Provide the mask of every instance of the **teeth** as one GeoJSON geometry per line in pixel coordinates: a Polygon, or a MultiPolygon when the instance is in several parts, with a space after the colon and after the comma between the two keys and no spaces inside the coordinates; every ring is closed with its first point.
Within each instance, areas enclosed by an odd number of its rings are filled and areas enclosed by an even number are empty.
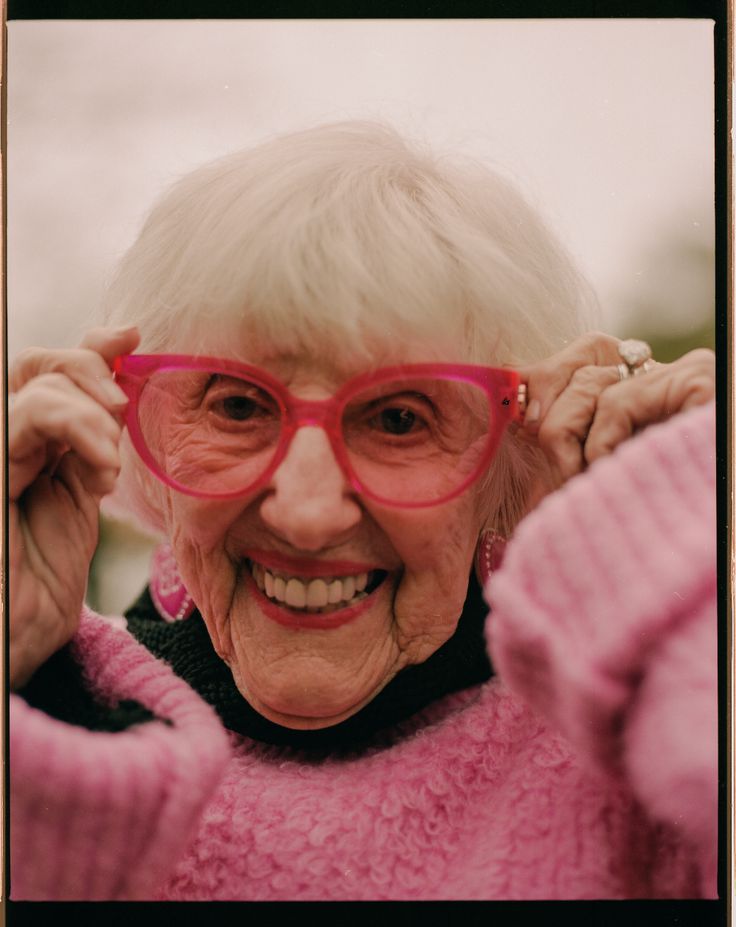
{"type": "Polygon", "coordinates": [[[306,596],[306,605],[309,607],[325,607],[328,603],[328,588],[326,582],[321,579],[316,579],[308,584],[306,596]]]}
{"type": "Polygon", "coordinates": [[[253,575],[255,580],[258,587],[263,592],[265,588],[264,573],[263,569],[259,566],[256,568],[254,564],[253,575]]]}
{"type": "Polygon", "coordinates": [[[270,598],[284,603],[292,608],[318,610],[327,606],[362,598],[370,575],[366,572],[353,576],[337,578],[330,581],[320,578],[309,580],[301,580],[295,577],[286,578],[273,574],[258,564],[252,563],[251,571],[258,588],[270,598]]]}
{"type": "Polygon", "coordinates": [[[306,605],[307,594],[307,590],[304,584],[299,579],[292,578],[287,582],[284,601],[291,607],[302,608],[306,605]]]}

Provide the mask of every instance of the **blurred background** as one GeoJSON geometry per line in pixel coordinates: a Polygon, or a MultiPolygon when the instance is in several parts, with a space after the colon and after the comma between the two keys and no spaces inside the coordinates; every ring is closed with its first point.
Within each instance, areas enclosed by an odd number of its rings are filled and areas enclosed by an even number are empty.
{"type": "MultiPolygon", "coordinates": [[[[201,162],[281,132],[345,118],[380,118],[445,149],[462,151],[495,164],[512,177],[560,235],[597,290],[602,310],[601,327],[616,335],[649,339],[659,360],[667,361],[696,346],[714,345],[713,24],[708,20],[441,20],[11,21],[8,25],[7,147],[8,345],[10,358],[27,345],[73,346],[93,319],[107,277],[136,233],[149,206],[165,186],[201,162]]],[[[119,612],[137,596],[145,582],[152,541],[130,527],[104,519],[89,589],[90,603],[104,612],[119,612]]]]}

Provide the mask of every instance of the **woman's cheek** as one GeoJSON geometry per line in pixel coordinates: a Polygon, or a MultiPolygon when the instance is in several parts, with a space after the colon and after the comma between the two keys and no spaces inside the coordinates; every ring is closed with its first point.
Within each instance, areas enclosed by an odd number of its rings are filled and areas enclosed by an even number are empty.
{"type": "Polygon", "coordinates": [[[222,658],[230,653],[229,619],[242,565],[227,552],[228,527],[232,522],[232,512],[227,512],[223,507],[187,499],[178,502],[172,513],[172,527],[170,531],[170,541],[177,565],[185,585],[204,619],[216,650],[222,658]]]}
{"type": "Polygon", "coordinates": [[[434,585],[444,595],[463,595],[463,601],[467,590],[467,580],[484,518],[477,506],[475,496],[469,496],[430,510],[421,520],[417,519],[404,533],[406,542],[399,550],[407,573],[415,575],[425,584],[434,585]]]}
{"type": "Polygon", "coordinates": [[[220,547],[224,548],[232,525],[240,516],[243,506],[239,500],[220,501],[199,499],[170,489],[168,499],[169,536],[179,535],[187,538],[203,551],[211,551],[220,547]]]}
{"type": "Polygon", "coordinates": [[[454,633],[467,593],[468,583],[479,532],[479,514],[466,502],[456,505],[451,513],[444,512],[445,518],[426,519],[423,525],[415,524],[407,536],[413,538],[411,545],[407,545],[403,556],[404,570],[396,592],[394,608],[399,644],[410,662],[417,663],[427,659],[435,651],[454,633]]]}

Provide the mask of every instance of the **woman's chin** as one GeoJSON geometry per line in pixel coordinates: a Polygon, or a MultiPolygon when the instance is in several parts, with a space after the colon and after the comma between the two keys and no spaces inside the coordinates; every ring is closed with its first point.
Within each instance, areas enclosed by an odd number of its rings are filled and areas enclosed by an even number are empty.
{"type": "Polygon", "coordinates": [[[288,729],[307,731],[324,729],[336,725],[350,717],[359,709],[353,710],[327,718],[309,717],[282,713],[273,711],[267,708],[259,709],[259,713],[268,720],[288,729]]]}
{"type": "Polygon", "coordinates": [[[248,702],[261,716],[274,723],[296,730],[316,730],[333,726],[347,719],[358,712],[375,697],[385,684],[385,682],[367,693],[357,692],[347,696],[337,697],[335,693],[310,692],[308,687],[304,687],[298,692],[276,692],[261,696],[250,687],[238,685],[239,689],[248,702]]]}
{"type": "Polygon", "coordinates": [[[385,590],[369,598],[360,617],[330,629],[293,629],[264,613],[262,597],[245,596],[231,623],[232,645],[228,662],[235,683],[241,694],[260,715],[276,724],[297,730],[315,730],[336,725],[358,712],[380,692],[401,667],[402,661],[391,632],[390,594],[385,590]],[[376,632],[388,628],[384,634],[376,632]]]}

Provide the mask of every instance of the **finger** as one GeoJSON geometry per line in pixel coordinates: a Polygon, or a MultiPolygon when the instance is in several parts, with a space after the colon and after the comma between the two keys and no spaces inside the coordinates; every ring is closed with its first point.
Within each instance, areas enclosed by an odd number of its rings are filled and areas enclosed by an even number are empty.
{"type": "Polygon", "coordinates": [[[618,373],[614,367],[585,366],[577,369],[573,374],[566,388],[561,392],[548,411],[538,431],[538,442],[549,460],[553,473],[559,485],[585,468],[584,446],[596,414],[599,399],[606,389],[618,381],[618,373]]]}
{"type": "Polygon", "coordinates": [[[18,355],[11,369],[9,380],[9,389],[11,393],[17,392],[35,378],[48,374],[62,374],[78,387],[110,411],[121,411],[128,402],[126,395],[113,379],[111,371],[103,357],[95,351],[88,349],[53,350],[38,348],[30,348],[18,355]]]}
{"type": "Polygon", "coordinates": [[[10,497],[15,500],[49,462],[61,446],[78,455],[93,466],[104,469],[119,467],[118,444],[121,430],[114,418],[87,394],[61,374],[47,374],[32,381],[18,393],[11,397],[11,413],[8,417],[8,452],[10,497]]]}
{"type": "Polygon", "coordinates": [[[75,500],[79,503],[87,496],[92,496],[94,501],[97,506],[101,499],[113,491],[120,471],[119,467],[100,468],[75,455],[67,454],[61,461],[55,474],[56,478],[62,480],[69,488],[75,500]]]}
{"type": "Polygon", "coordinates": [[[577,339],[561,351],[537,364],[518,368],[522,381],[527,384],[527,409],[523,427],[532,432],[536,431],[545,419],[550,408],[570,382],[575,371],[582,367],[593,366],[614,366],[621,361],[618,352],[619,340],[610,335],[595,332],[586,334],[577,339]]]}
{"type": "Polygon", "coordinates": [[[137,326],[125,326],[118,328],[95,328],[88,330],[82,340],[80,347],[88,349],[95,352],[101,356],[110,369],[117,356],[131,353],[138,345],[140,341],[140,335],[137,326]]]}
{"type": "Polygon", "coordinates": [[[32,450],[40,441],[72,446],[75,439],[79,438],[83,443],[78,449],[86,453],[92,461],[102,464],[109,463],[104,450],[108,444],[116,445],[121,433],[120,427],[113,417],[87,394],[61,374],[46,374],[37,378],[11,398],[12,415],[8,417],[8,447],[10,456],[22,456],[32,450]]]}
{"type": "Polygon", "coordinates": [[[698,350],[690,353],[672,364],[662,364],[647,372],[614,385],[600,397],[597,412],[584,448],[585,460],[590,463],[610,453],[636,431],[650,424],[664,420],[676,413],[712,400],[715,394],[714,355],[708,350],[698,350]]]}
{"type": "Polygon", "coordinates": [[[93,553],[97,538],[96,524],[100,500],[107,490],[107,485],[113,485],[112,471],[102,471],[93,467],[74,454],[67,454],[61,461],[55,473],[41,478],[34,482],[27,497],[23,501],[23,516],[22,523],[29,532],[35,546],[48,551],[58,544],[58,538],[62,537],[78,550],[81,544],[86,551],[85,559],[93,553]]]}

